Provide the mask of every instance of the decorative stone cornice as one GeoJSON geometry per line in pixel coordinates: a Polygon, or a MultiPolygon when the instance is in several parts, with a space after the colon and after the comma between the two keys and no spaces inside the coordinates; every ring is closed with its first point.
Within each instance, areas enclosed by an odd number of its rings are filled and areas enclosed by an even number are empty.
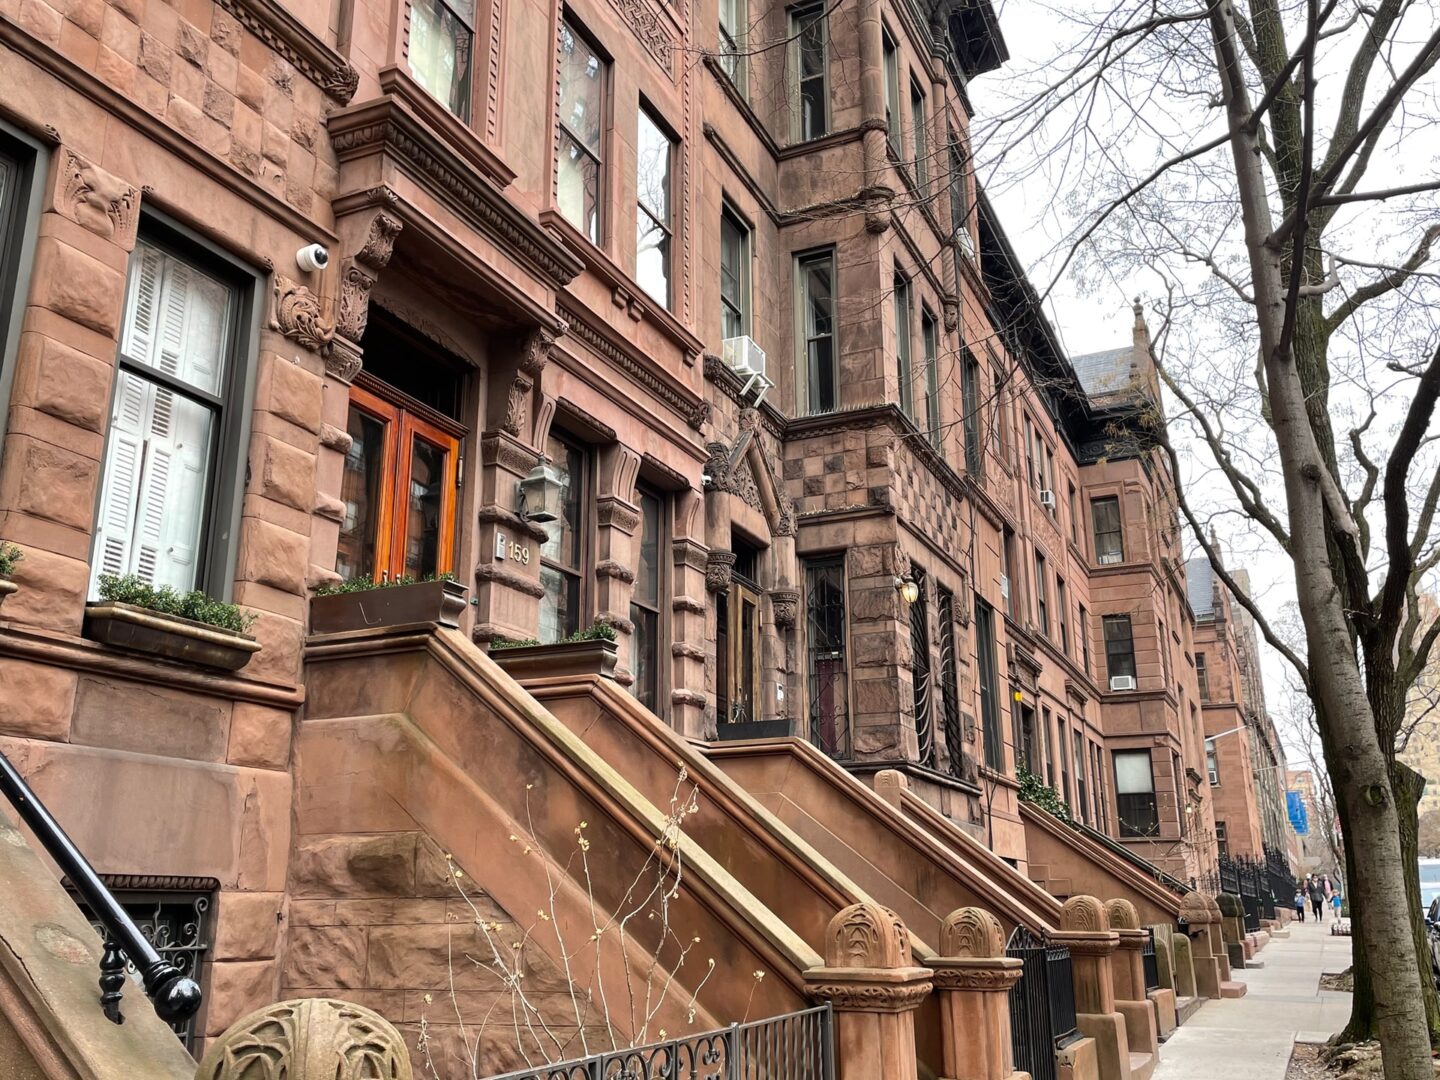
{"type": "Polygon", "coordinates": [[[486,177],[468,156],[462,156],[449,141],[439,137],[394,93],[334,114],[326,121],[335,153],[342,164],[367,156],[385,155],[395,159],[431,191],[507,252],[524,260],[556,285],[566,284],[579,273],[583,265],[561,242],[511,203],[495,183],[486,177]]]}
{"type": "Polygon", "coordinates": [[[347,60],[318,37],[276,0],[218,0],[219,6],[231,14],[246,28],[340,105],[347,105],[358,87],[359,75],[347,60]]]}
{"type": "Polygon", "coordinates": [[[932,991],[934,985],[931,970],[921,967],[911,967],[887,969],[826,967],[805,972],[807,998],[817,1001],[829,1001],[838,1011],[902,1013],[916,1009],[932,991]]]}
{"type": "Polygon", "coordinates": [[[1023,975],[1023,960],[1009,957],[983,958],[965,958],[935,957],[927,962],[932,971],[934,989],[941,991],[1007,992],[1023,975]]]}
{"type": "Polygon", "coordinates": [[[673,77],[673,62],[672,55],[676,48],[674,38],[664,25],[661,14],[652,0],[612,0],[613,5],[637,37],[662,67],[668,77],[673,77]]]}
{"type": "Polygon", "coordinates": [[[481,435],[481,463],[486,466],[497,465],[518,478],[526,475],[539,463],[541,456],[537,451],[521,442],[508,432],[492,431],[481,435]]]}
{"type": "Polygon", "coordinates": [[[497,563],[484,563],[476,568],[474,575],[476,582],[506,586],[524,594],[538,599],[544,597],[545,589],[540,583],[497,563]]]}

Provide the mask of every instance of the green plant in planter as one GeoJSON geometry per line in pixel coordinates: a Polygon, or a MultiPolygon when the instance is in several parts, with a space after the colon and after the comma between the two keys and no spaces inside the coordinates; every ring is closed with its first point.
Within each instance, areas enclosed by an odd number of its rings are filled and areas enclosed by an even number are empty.
{"type": "Polygon", "coordinates": [[[245,634],[257,617],[245,612],[237,605],[215,600],[196,590],[182,593],[167,585],[155,586],[134,575],[101,574],[98,583],[99,596],[102,603],[122,603],[216,627],[237,634],[245,634]]]}
{"type": "Polygon", "coordinates": [[[1017,762],[1017,775],[1021,785],[1019,794],[1020,800],[1032,803],[1048,813],[1064,821],[1071,821],[1070,810],[1056,790],[1045,784],[1039,776],[1031,772],[1023,762],[1017,762]]]}
{"type": "Polygon", "coordinates": [[[403,575],[378,581],[363,576],[333,584],[323,584],[313,590],[314,596],[324,596],[364,592],[378,589],[404,586],[434,581],[457,581],[454,573],[446,572],[439,574],[432,574],[418,578],[407,575],[403,575]]]}
{"type": "MultiPolygon", "coordinates": [[[[552,644],[568,644],[594,640],[617,641],[617,632],[611,624],[597,623],[590,627],[576,632],[556,641],[552,644]]],[[[542,645],[537,639],[514,639],[496,638],[490,642],[491,651],[542,645]]]]}
{"type": "Polygon", "coordinates": [[[0,542],[0,579],[9,578],[13,573],[17,565],[24,557],[23,551],[17,546],[8,542],[0,542]]]}

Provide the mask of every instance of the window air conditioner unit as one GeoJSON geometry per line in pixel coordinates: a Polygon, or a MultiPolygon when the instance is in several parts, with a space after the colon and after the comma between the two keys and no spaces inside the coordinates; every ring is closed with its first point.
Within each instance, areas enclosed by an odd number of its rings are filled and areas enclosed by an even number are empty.
{"type": "Polygon", "coordinates": [[[1118,552],[1107,552],[1100,555],[1098,561],[1100,565],[1109,565],[1122,563],[1123,559],[1122,554],[1118,552]]]}
{"type": "Polygon", "coordinates": [[[757,407],[773,384],[766,374],[766,354],[750,336],[741,336],[722,340],[722,358],[732,371],[747,380],[741,392],[742,398],[754,388],[758,388],[753,404],[757,407]]]}
{"type": "Polygon", "coordinates": [[[1109,687],[1111,691],[1134,691],[1136,688],[1136,680],[1134,676],[1124,675],[1119,676],[1111,676],[1109,680],[1109,687]]]}
{"type": "Polygon", "coordinates": [[[1053,510],[1055,507],[1055,494],[1053,490],[1049,489],[1041,489],[1039,492],[1039,500],[1042,506],[1053,510]]]}

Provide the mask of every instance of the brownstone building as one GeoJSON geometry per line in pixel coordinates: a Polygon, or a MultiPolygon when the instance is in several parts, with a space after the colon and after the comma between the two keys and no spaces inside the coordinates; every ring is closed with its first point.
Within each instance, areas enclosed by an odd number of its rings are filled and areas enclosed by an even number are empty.
{"type": "MultiPolygon", "coordinates": [[[[562,867],[578,821],[612,841],[614,883],[656,851],[674,762],[712,786],[722,821],[691,847],[703,894],[685,910],[733,971],[777,971],[761,990],[733,979],[687,984],[703,1022],[799,1008],[826,954],[822,913],[870,899],[827,839],[862,821],[934,857],[948,907],[892,876],[863,884],[905,915],[926,958],[943,938],[934,913],[987,902],[1007,930],[1060,931],[1062,900],[1104,887],[1163,924],[1216,856],[1196,644],[1166,462],[1144,437],[1159,395],[1142,313],[1127,349],[1066,358],[969,163],[970,81],[1002,65],[1007,51],[990,5],[674,5],[658,0],[550,4],[263,0],[0,0],[0,536],[23,551],[0,613],[0,746],[131,908],[197,928],[187,957],[207,989],[195,1046],[280,995],[362,997],[417,1039],[424,995],[444,986],[455,865],[483,890],[481,930],[518,931],[547,899],[572,929],[594,913],[513,858],[518,833],[562,867]],[[789,736],[850,818],[785,824],[786,793],[720,779],[774,736],[789,736]],[[350,630],[321,627],[313,594],[360,582],[451,577],[459,583],[428,616],[385,615],[384,589],[350,630]],[[101,574],[205,593],[254,617],[247,638],[106,601],[101,574]],[[565,685],[564,643],[588,631],[615,638],[600,688],[565,685]],[[1055,791],[1076,823],[1070,831],[1021,803],[1022,773],[1055,791]],[[736,819],[772,846],[734,856],[736,819]],[[950,844],[938,855],[902,807],[950,844]],[[1158,889],[1135,856],[1174,876],[1158,889]],[[899,803],[875,799],[826,758],[899,803]]],[[[587,978],[538,945],[532,973],[558,1031],[584,1040],[564,1008],[587,978]]],[[[464,1039],[438,1033],[453,1065],[464,1039]]]]}

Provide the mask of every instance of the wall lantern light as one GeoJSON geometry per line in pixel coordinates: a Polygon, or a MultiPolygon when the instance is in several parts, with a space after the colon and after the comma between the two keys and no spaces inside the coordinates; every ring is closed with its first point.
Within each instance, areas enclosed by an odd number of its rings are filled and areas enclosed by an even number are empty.
{"type": "Polygon", "coordinates": [[[919,597],[919,586],[912,578],[901,578],[897,576],[895,580],[895,585],[901,596],[906,603],[915,603],[919,597]]]}
{"type": "Polygon", "coordinates": [[[549,464],[539,464],[519,484],[519,501],[518,514],[522,519],[541,524],[556,521],[561,517],[565,495],[569,481],[568,476],[549,464]]]}

